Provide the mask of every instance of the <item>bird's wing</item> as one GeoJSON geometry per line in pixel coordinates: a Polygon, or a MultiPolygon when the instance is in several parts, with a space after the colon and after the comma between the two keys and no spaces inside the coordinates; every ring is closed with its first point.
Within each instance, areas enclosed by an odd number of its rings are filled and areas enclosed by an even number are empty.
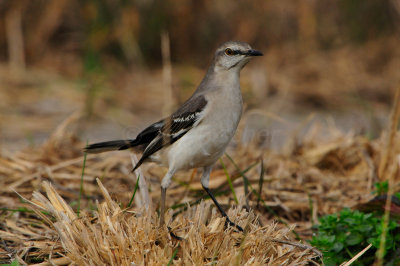
{"type": "Polygon", "coordinates": [[[134,168],[135,171],[141,164],[153,154],[163,148],[170,145],[182,137],[196,125],[201,122],[205,108],[207,104],[207,101],[203,95],[190,98],[174,113],[169,117],[151,125],[140,133],[137,138],[148,141],[148,144],[145,149],[141,158],[134,168]]]}

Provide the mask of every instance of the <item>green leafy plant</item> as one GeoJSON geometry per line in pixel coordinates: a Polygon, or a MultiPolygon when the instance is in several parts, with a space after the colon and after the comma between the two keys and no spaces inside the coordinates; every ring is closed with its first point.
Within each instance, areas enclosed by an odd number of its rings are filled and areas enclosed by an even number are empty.
{"type": "Polygon", "coordinates": [[[14,260],[9,264],[0,264],[0,266],[19,266],[20,265],[18,261],[19,260],[14,259],[16,260],[14,260]]]}
{"type": "MultiPolygon", "coordinates": [[[[380,240],[380,236],[382,232],[382,217],[377,217],[372,213],[364,213],[357,210],[353,211],[346,208],[339,213],[328,215],[319,219],[320,224],[316,226],[317,230],[310,243],[321,250],[324,255],[323,260],[326,266],[333,265],[339,265],[345,261],[349,260],[368,245],[371,244],[374,245],[357,261],[352,265],[368,265],[374,262],[376,250],[379,246],[380,240]]],[[[386,237],[385,254],[394,254],[400,246],[400,242],[399,225],[394,220],[390,220],[388,226],[388,233],[386,237]]]]}
{"type": "Polygon", "coordinates": [[[375,191],[373,191],[374,194],[381,195],[388,193],[388,187],[389,189],[388,182],[387,180],[385,181],[375,183],[375,191]]]}
{"type": "MultiPolygon", "coordinates": [[[[384,195],[388,193],[389,187],[387,179],[386,181],[379,182],[375,183],[375,191],[374,189],[373,193],[379,195],[384,195]]],[[[395,192],[393,195],[400,200],[400,192],[395,192]]]]}

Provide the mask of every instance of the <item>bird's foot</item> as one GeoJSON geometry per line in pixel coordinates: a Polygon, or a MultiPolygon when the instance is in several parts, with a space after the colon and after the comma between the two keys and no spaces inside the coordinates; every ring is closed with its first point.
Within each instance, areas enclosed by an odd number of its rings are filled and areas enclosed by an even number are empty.
{"type": "Polygon", "coordinates": [[[243,232],[244,231],[242,227],[236,224],[229,219],[227,215],[225,218],[226,218],[225,223],[225,227],[229,226],[227,225],[234,227],[241,232],[243,232]]]}
{"type": "Polygon", "coordinates": [[[179,241],[185,240],[184,239],[184,238],[178,236],[174,233],[172,231],[171,227],[168,226],[167,228],[169,232],[169,233],[171,236],[173,238],[179,241]]]}

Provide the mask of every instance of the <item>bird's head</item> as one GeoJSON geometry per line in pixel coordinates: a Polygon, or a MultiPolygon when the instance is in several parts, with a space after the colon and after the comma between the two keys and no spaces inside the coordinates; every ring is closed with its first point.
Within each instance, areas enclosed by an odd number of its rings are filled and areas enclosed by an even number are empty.
{"type": "Polygon", "coordinates": [[[228,41],[219,47],[216,51],[214,59],[215,71],[224,70],[229,70],[234,69],[240,71],[249,61],[253,56],[262,56],[263,54],[259,51],[252,49],[250,45],[244,42],[234,41],[228,41]]]}

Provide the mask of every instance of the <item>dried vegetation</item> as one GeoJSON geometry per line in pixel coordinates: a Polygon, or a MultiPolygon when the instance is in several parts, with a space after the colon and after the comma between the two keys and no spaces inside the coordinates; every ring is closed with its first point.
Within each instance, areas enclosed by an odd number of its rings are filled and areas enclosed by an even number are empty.
{"type": "MultiPolygon", "coordinates": [[[[9,262],[15,258],[21,263],[44,265],[88,264],[97,265],[167,264],[170,260],[177,264],[243,264],[296,265],[318,263],[319,252],[305,244],[320,216],[336,212],[345,207],[360,208],[373,197],[374,183],[389,179],[390,193],[399,190],[400,136],[397,130],[400,111],[398,92],[389,129],[381,132],[379,113],[385,115],[395,87],[399,80],[400,53],[398,47],[398,1],[300,2],[294,4],[290,1],[254,1],[251,5],[246,1],[239,1],[235,4],[206,1],[187,2],[165,1],[165,8],[153,8],[150,1],[61,1],[0,1],[0,40],[0,59],[8,58],[8,66],[0,65],[0,146],[0,262],[9,262]],[[196,170],[177,174],[167,196],[167,221],[173,232],[185,239],[180,242],[170,236],[166,228],[157,228],[159,183],[166,170],[152,164],[143,165],[139,172],[131,173],[134,154],[117,153],[83,156],[82,149],[85,145],[70,128],[82,117],[76,112],[53,130],[60,120],[76,110],[112,117],[120,124],[139,126],[140,117],[169,104],[173,95],[176,104],[187,97],[204,72],[174,65],[173,74],[170,59],[181,61],[198,60],[204,64],[211,47],[232,37],[244,40],[265,51],[266,57],[244,70],[242,89],[248,109],[259,108],[261,113],[271,111],[282,120],[289,116],[297,122],[305,117],[297,112],[305,106],[305,114],[319,109],[330,113],[358,109],[371,119],[374,140],[352,132],[344,134],[333,128],[322,134],[318,123],[306,121],[286,143],[285,148],[277,152],[256,142],[240,142],[246,137],[238,136],[236,143],[215,167],[211,177],[210,186],[233,220],[246,228],[244,235],[224,228],[224,222],[205,196],[196,170]],[[165,43],[165,21],[160,17],[167,18],[172,27],[168,27],[172,52],[163,46],[163,71],[144,69],[144,62],[159,62],[157,38],[162,30],[165,43]],[[46,138],[49,132],[54,132],[43,145],[20,150],[21,142],[46,138]],[[139,174],[139,190],[131,207],[127,208],[139,174]],[[81,87],[66,77],[82,78],[86,84],[81,87]],[[32,76],[32,69],[47,69],[44,74],[32,76]],[[52,76],[49,69],[60,73],[65,79],[52,76]],[[228,186],[227,173],[232,180],[234,191],[228,186]],[[13,153],[5,151],[10,147],[20,151],[13,153]],[[297,133],[306,130],[304,137],[297,133]],[[114,110],[115,105],[124,110],[114,110]]],[[[358,115],[345,121],[359,132],[358,115]]],[[[94,138],[109,136],[104,126],[94,138]]],[[[390,209],[391,197],[387,197],[386,210],[390,209]]],[[[245,135],[245,125],[238,133],[245,135]]]]}
{"type": "MultiPolygon", "coordinates": [[[[372,198],[373,183],[377,181],[379,165],[385,164],[381,177],[392,175],[396,184],[398,147],[399,136],[397,132],[371,141],[361,136],[337,134],[328,141],[315,143],[313,135],[313,126],[303,139],[281,153],[260,149],[258,144],[237,145],[228,152],[233,158],[223,157],[224,164],[233,182],[235,193],[241,201],[227,212],[233,220],[246,228],[246,234],[240,234],[229,228],[225,230],[223,220],[208,201],[200,201],[204,197],[196,171],[182,173],[176,176],[175,183],[168,192],[168,204],[171,208],[167,215],[167,221],[173,232],[186,240],[178,241],[169,235],[167,228],[157,228],[157,206],[159,194],[159,182],[164,170],[149,163],[140,174],[145,182],[140,183],[141,192],[135,195],[135,204],[130,208],[124,208],[131,197],[136,181],[135,175],[130,172],[134,156],[129,157],[126,153],[116,153],[87,156],[83,179],[83,198],[79,201],[79,193],[84,159],[81,148],[85,145],[67,132],[68,125],[75,123],[79,115],[75,114],[62,123],[45,145],[41,147],[1,156],[0,174],[8,178],[0,178],[2,195],[0,204],[7,207],[2,210],[0,233],[1,242],[0,261],[6,261],[12,257],[32,264],[42,257],[45,261],[41,265],[48,263],[59,265],[71,263],[98,265],[103,264],[128,265],[131,261],[140,264],[166,264],[172,257],[175,264],[193,264],[216,263],[223,266],[234,263],[253,265],[268,263],[272,265],[307,264],[320,253],[303,242],[311,236],[311,227],[320,215],[336,212],[345,206],[353,207],[372,198]],[[78,201],[81,208],[80,217],[76,213],[78,201]],[[23,197],[32,200],[20,202],[23,197]]],[[[226,206],[234,205],[224,169],[218,164],[211,178],[210,187],[217,190],[219,200],[226,206]]],[[[395,111],[392,120],[396,118],[395,111]]]]}

